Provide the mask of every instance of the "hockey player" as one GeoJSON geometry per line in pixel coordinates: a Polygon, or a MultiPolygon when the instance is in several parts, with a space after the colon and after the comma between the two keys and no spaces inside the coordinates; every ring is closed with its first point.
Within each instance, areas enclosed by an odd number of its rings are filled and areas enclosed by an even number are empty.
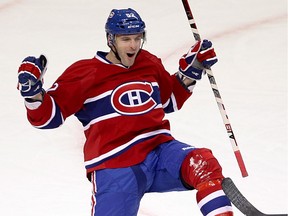
{"type": "Polygon", "coordinates": [[[24,59],[18,70],[19,87],[21,94],[25,99],[28,119],[33,126],[40,129],[47,129],[59,127],[70,115],[75,115],[83,125],[86,139],[84,146],[84,156],[87,175],[93,187],[91,216],[133,216],[137,215],[141,198],[145,193],[174,191],[197,190],[196,200],[203,215],[229,216],[233,215],[231,203],[222,190],[221,183],[223,178],[222,169],[217,160],[209,149],[194,147],[176,140],[171,134],[168,120],[164,120],[165,113],[170,113],[180,109],[186,100],[190,97],[197,82],[205,72],[205,68],[209,68],[218,61],[210,40],[197,41],[179,61],[179,71],[171,76],[165,69],[160,59],[142,48],[145,38],[145,23],[135,10],[129,8],[119,10],[113,9],[109,16],[105,27],[109,52],[98,51],[93,58],[78,61],[67,68],[64,72],[46,92],[42,87],[47,62],[46,57],[42,55],[38,58],[30,56],[24,59]]]}

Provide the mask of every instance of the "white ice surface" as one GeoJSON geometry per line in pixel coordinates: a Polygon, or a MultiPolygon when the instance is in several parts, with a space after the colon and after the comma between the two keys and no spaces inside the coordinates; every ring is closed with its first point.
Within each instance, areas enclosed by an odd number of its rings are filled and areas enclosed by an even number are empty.
{"type": "MultiPolygon", "coordinates": [[[[47,54],[49,62],[44,88],[48,88],[67,66],[79,59],[92,57],[97,50],[107,50],[104,29],[104,24],[111,9],[131,7],[138,10],[147,25],[147,42],[144,47],[162,58],[165,66],[172,73],[177,70],[178,60],[194,42],[183,8],[181,1],[149,0],[144,1],[136,0],[60,0],[0,0],[0,96],[1,100],[0,127],[0,215],[7,216],[21,215],[26,216],[82,216],[90,214],[90,183],[86,180],[83,163],[82,144],[84,139],[81,126],[74,117],[69,118],[63,126],[55,130],[41,131],[30,126],[27,120],[22,98],[16,88],[18,67],[23,58],[29,55],[47,54]]],[[[212,92],[207,77],[198,84],[192,97],[180,112],[166,116],[171,122],[173,135],[178,139],[199,147],[211,148],[223,167],[225,175],[231,177],[249,200],[265,213],[288,213],[287,128],[287,0],[216,0],[189,0],[192,10],[202,37],[213,41],[219,60],[213,69],[224,103],[249,174],[247,178],[242,178],[212,92]]],[[[195,200],[195,191],[157,194],[146,194],[142,201],[139,216],[201,216],[195,200]]],[[[235,216],[241,215],[235,208],[235,216]]]]}

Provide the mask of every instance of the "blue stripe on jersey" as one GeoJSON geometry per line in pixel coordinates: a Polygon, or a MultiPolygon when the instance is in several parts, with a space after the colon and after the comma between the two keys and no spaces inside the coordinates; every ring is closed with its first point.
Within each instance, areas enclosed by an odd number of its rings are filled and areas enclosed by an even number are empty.
{"type": "Polygon", "coordinates": [[[74,115],[77,117],[84,127],[90,123],[93,119],[96,119],[102,116],[105,116],[111,113],[113,113],[115,112],[110,102],[110,95],[109,95],[102,98],[98,98],[95,100],[84,104],[84,108],[83,108],[78,112],[74,115]]]}
{"type": "MultiPolygon", "coordinates": [[[[108,91],[104,93],[93,98],[90,98],[85,101],[84,106],[80,111],[75,114],[76,118],[77,117],[84,127],[89,127],[89,124],[92,124],[101,120],[121,115],[123,115],[123,113],[118,113],[112,105],[111,99],[112,93],[114,91],[108,91]]],[[[158,108],[161,103],[158,84],[156,83],[152,83],[153,92],[152,93],[149,97],[153,99],[154,100],[156,104],[153,109],[158,108]]],[[[136,106],[140,104],[137,104],[137,99],[132,101],[128,97],[128,96],[123,94],[121,98],[120,103],[125,104],[132,107],[133,106],[128,103],[135,103],[132,105],[136,106]]],[[[140,102],[144,102],[148,100],[148,96],[148,95],[138,90],[134,90],[141,92],[137,95],[140,99],[139,100],[140,102]]],[[[136,96],[132,94],[135,92],[131,91],[131,93],[130,97],[136,97],[136,96]]],[[[133,114],[136,115],[138,114],[133,114]]]]}
{"type": "MultiPolygon", "coordinates": [[[[49,119],[44,124],[34,127],[41,129],[51,129],[56,128],[63,124],[64,122],[64,120],[61,111],[59,107],[55,102],[53,98],[51,97],[52,102],[52,106],[51,115],[49,119]]],[[[47,96],[48,98],[48,95],[47,96]]]]}
{"type": "Polygon", "coordinates": [[[170,98],[168,100],[163,106],[164,111],[165,113],[169,113],[174,112],[178,110],[177,104],[174,94],[171,94],[170,98]]]}
{"type": "Polygon", "coordinates": [[[55,102],[55,114],[54,116],[49,123],[45,126],[40,129],[47,129],[56,128],[63,124],[64,121],[59,107],[55,102]]]}

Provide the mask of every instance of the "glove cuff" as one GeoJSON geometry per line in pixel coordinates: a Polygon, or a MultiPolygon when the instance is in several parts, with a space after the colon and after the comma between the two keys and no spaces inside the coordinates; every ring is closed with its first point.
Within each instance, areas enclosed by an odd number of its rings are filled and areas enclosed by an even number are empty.
{"type": "Polygon", "coordinates": [[[33,110],[37,109],[42,103],[42,102],[44,99],[45,93],[46,93],[44,89],[41,89],[42,100],[41,99],[25,98],[25,105],[28,109],[33,110]]]}
{"type": "Polygon", "coordinates": [[[190,77],[188,77],[184,75],[179,71],[180,72],[176,73],[176,76],[179,81],[181,84],[187,91],[192,92],[196,84],[197,83],[195,79],[193,79],[190,77]],[[193,82],[189,84],[188,85],[184,83],[185,78],[186,79],[190,79],[189,80],[193,82]]]}

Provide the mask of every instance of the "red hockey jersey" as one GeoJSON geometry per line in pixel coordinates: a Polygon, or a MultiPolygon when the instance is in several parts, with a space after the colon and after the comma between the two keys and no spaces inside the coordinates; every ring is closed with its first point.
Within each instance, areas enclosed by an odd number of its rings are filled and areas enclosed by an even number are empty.
{"type": "Polygon", "coordinates": [[[160,59],[145,50],[141,50],[136,59],[134,65],[129,68],[119,65],[111,64],[105,57],[107,53],[98,52],[94,58],[79,61],[68,67],[47,92],[44,97],[43,101],[39,107],[27,106],[28,119],[33,126],[42,129],[57,128],[71,115],[75,115],[83,125],[86,139],[84,146],[84,162],[88,173],[95,170],[106,168],[114,168],[131,166],[143,161],[148,153],[157,146],[172,139],[168,120],[164,119],[165,113],[173,112],[181,108],[183,104],[191,94],[181,83],[175,75],[170,75],[164,68],[160,59]]]}

